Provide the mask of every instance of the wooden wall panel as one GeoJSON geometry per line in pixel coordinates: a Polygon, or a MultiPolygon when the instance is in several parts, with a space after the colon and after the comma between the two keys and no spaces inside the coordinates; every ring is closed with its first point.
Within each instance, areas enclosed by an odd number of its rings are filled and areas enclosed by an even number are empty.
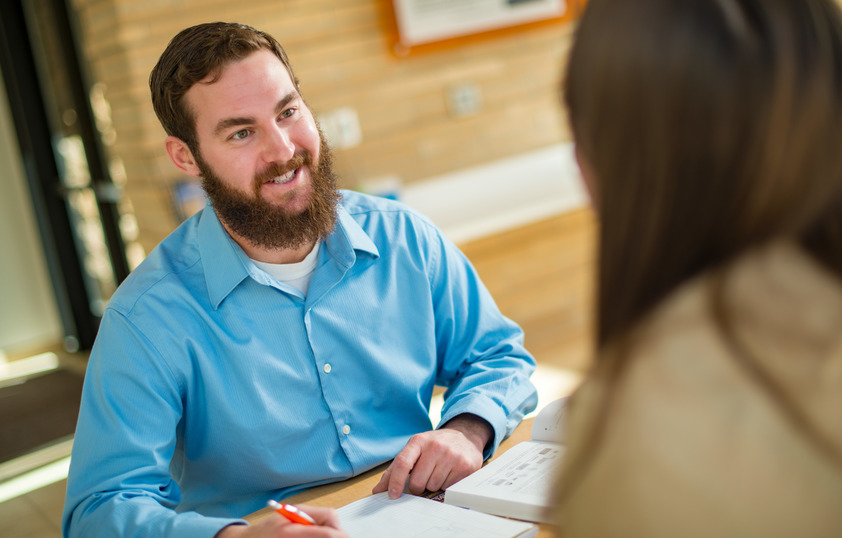
{"type": "Polygon", "coordinates": [[[123,160],[127,177],[126,192],[139,223],[141,245],[148,251],[178,224],[170,209],[168,188],[180,177],[163,152],[164,133],[152,111],[147,84],[149,73],[171,37],[183,28],[196,23],[218,20],[240,21],[271,33],[285,46],[302,84],[302,93],[316,114],[347,106],[355,109],[361,122],[362,144],[336,153],[337,167],[343,186],[352,188],[371,179],[394,174],[409,183],[561,142],[570,139],[557,104],[557,87],[571,31],[570,24],[560,23],[480,39],[399,59],[391,50],[392,15],[389,0],[252,0],[246,3],[221,0],[72,0],[80,22],[82,45],[96,81],[104,84],[117,137],[109,151],[123,160]],[[482,107],[474,117],[454,119],[447,114],[446,93],[453,84],[471,83],[481,91],[482,107]]]}

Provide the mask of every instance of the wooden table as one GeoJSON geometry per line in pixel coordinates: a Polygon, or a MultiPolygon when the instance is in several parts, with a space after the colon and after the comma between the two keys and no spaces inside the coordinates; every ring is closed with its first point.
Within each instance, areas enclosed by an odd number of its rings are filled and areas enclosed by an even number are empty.
{"type": "MultiPolygon", "coordinates": [[[[293,504],[305,504],[338,508],[370,495],[373,488],[379,481],[388,464],[384,464],[350,479],[316,487],[284,499],[283,502],[293,504]]],[[[510,437],[501,443],[495,457],[516,444],[531,438],[531,431],[533,419],[526,419],[518,426],[510,437]]],[[[255,523],[273,513],[271,509],[265,508],[244,517],[248,522],[255,523]]],[[[554,536],[554,527],[550,525],[541,523],[539,527],[538,538],[550,538],[554,536]]]]}

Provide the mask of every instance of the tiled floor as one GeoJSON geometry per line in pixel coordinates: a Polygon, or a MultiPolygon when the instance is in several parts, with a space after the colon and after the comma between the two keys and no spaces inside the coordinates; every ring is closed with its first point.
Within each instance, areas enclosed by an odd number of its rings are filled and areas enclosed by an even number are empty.
{"type": "MultiPolygon", "coordinates": [[[[63,479],[25,494],[0,503],[0,538],[61,538],[61,514],[63,507],[67,480],[63,479]]],[[[0,465],[0,476],[16,481],[18,476],[22,473],[37,469],[68,456],[73,442],[70,438],[62,439],[35,452],[0,465]]],[[[87,353],[69,354],[60,349],[50,349],[57,357],[59,367],[82,374],[87,361],[87,353]]],[[[0,489],[7,485],[0,481],[0,489]]],[[[20,364],[30,359],[19,360],[20,364]]],[[[3,493],[2,498],[8,497],[3,493]]]]}
{"type": "Polygon", "coordinates": [[[61,532],[60,519],[64,501],[66,480],[62,480],[53,484],[16,498],[0,503],[0,534],[5,538],[61,538],[61,532]]]}

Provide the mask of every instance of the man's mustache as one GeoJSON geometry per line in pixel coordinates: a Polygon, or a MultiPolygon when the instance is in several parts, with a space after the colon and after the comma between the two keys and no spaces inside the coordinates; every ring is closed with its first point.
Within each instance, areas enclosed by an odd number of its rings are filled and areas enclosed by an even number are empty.
{"type": "Polygon", "coordinates": [[[312,164],[312,155],[307,149],[303,149],[292,156],[292,158],[284,164],[278,163],[272,163],[263,171],[258,174],[255,178],[255,186],[258,188],[268,181],[285,174],[302,166],[312,164]]]}

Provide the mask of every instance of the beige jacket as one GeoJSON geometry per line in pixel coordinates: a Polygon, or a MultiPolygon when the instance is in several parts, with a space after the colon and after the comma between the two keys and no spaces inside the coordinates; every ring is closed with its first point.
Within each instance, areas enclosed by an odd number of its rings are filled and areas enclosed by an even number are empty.
{"type": "MultiPolygon", "coordinates": [[[[842,537],[842,465],[825,456],[785,419],[769,397],[739,365],[710,318],[707,299],[708,279],[701,278],[680,289],[656,310],[631,353],[633,360],[617,389],[604,440],[582,482],[561,509],[562,535],[590,537],[823,537],[842,537]]],[[[793,245],[776,245],[742,260],[737,266],[733,282],[739,332],[761,364],[795,399],[838,452],[842,454],[842,282],[793,245]]],[[[569,453],[575,452],[590,421],[600,384],[588,381],[575,396],[570,408],[566,437],[569,453]]]]}

